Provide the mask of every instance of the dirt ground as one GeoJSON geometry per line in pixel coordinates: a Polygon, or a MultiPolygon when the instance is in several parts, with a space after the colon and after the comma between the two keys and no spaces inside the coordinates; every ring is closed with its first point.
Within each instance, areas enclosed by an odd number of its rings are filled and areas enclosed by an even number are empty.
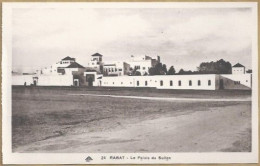
{"type": "Polygon", "coordinates": [[[13,152],[73,152],[77,153],[92,152],[206,152],[246,152],[251,151],[251,103],[250,99],[251,95],[251,91],[194,91],[172,90],[140,89],[98,88],[32,87],[13,87],[12,92],[12,140],[13,152]],[[181,100],[155,100],[154,97],[162,99],[164,98],[181,98],[181,100]],[[131,96],[150,97],[149,99],[145,99],[131,98],[131,96]],[[202,100],[185,100],[185,98],[190,99],[202,99],[202,100]],[[211,101],[203,101],[204,99],[215,99],[211,101]],[[111,95],[116,96],[127,96],[125,97],[111,97],[111,95]],[[231,99],[224,101],[221,99],[231,99]]]}

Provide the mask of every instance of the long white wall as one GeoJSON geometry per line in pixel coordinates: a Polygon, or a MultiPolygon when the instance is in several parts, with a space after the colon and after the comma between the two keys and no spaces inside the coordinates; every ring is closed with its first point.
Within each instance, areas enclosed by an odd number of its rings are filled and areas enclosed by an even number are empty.
{"type": "Polygon", "coordinates": [[[73,76],[71,75],[36,75],[13,75],[12,78],[12,85],[24,85],[25,81],[27,86],[31,84],[33,84],[33,77],[38,77],[38,80],[37,85],[42,86],[69,86],[73,85],[73,76]]]}
{"type": "Polygon", "coordinates": [[[73,76],[71,75],[41,75],[39,76],[38,77],[38,81],[37,85],[42,86],[72,86],[73,84],[73,76]]]}
{"type": "Polygon", "coordinates": [[[215,90],[215,76],[216,75],[213,74],[209,75],[174,75],[152,76],[133,76],[111,77],[103,77],[102,80],[102,86],[113,87],[154,87],[160,89],[190,89],[211,90],[215,90]],[[200,85],[199,86],[198,81],[200,81],[200,85]],[[179,82],[180,80],[180,84],[179,86],[179,82]],[[190,86],[190,82],[191,80],[191,84],[190,86]],[[210,80],[210,85],[209,83],[210,80]]]}
{"type": "Polygon", "coordinates": [[[252,74],[223,74],[220,76],[222,76],[234,81],[239,81],[239,84],[245,85],[246,86],[250,88],[251,88],[251,78],[252,74]]]}
{"type": "Polygon", "coordinates": [[[27,85],[33,84],[33,76],[31,75],[13,75],[12,78],[12,85],[24,85],[25,82],[26,84],[27,85]]]}
{"type": "MultiPolygon", "coordinates": [[[[219,79],[221,79],[224,77],[232,81],[224,82],[224,87],[228,89],[232,89],[232,85],[237,81],[239,81],[239,84],[244,85],[249,88],[251,88],[251,74],[231,75],[232,74],[220,75],[209,74],[199,75],[172,75],[150,76],[126,76],[106,77],[99,75],[95,72],[84,72],[84,77],[87,74],[91,74],[95,75],[95,79],[92,86],[116,87],[153,87],[159,89],[184,89],[207,90],[215,90],[219,83],[219,79]]],[[[25,81],[27,85],[33,84],[33,77],[38,77],[37,85],[42,86],[73,86],[73,74],[63,75],[12,75],[12,85],[24,85],[25,81]]]]}

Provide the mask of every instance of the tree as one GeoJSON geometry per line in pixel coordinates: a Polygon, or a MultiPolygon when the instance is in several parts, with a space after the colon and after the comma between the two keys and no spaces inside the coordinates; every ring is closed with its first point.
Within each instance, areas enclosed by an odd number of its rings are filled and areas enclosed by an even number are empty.
{"type": "Polygon", "coordinates": [[[138,71],[136,71],[135,74],[135,76],[141,76],[141,73],[138,71]]]}
{"type": "Polygon", "coordinates": [[[162,70],[164,73],[165,75],[167,72],[167,68],[165,64],[162,65],[162,70]]]}
{"type": "Polygon", "coordinates": [[[185,74],[185,71],[182,69],[180,69],[178,73],[179,74],[185,74]]]}
{"type": "Polygon", "coordinates": [[[140,76],[141,75],[140,70],[139,72],[136,66],[135,67],[132,71],[132,75],[135,76],[140,76]]]}
{"type": "Polygon", "coordinates": [[[158,63],[154,66],[156,67],[151,67],[149,70],[149,75],[165,75],[167,73],[167,69],[165,64],[159,63],[158,63]]]}
{"type": "Polygon", "coordinates": [[[175,70],[173,66],[171,66],[167,73],[167,75],[174,75],[176,71],[175,70]]]}
{"type": "Polygon", "coordinates": [[[222,59],[219,60],[215,62],[211,61],[212,62],[202,62],[198,68],[198,72],[201,74],[231,74],[232,68],[231,63],[227,61],[225,61],[222,59]]]}
{"type": "Polygon", "coordinates": [[[181,75],[187,75],[198,74],[198,72],[189,70],[187,71],[186,71],[182,69],[181,68],[178,74],[181,75]]]}
{"type": "Polygon", "coordinates": [[[156,73],[155,69],[156,71],[155,67],[151,67],[148,72],[149,72],[149,75],[156,75],[156,73]]]}

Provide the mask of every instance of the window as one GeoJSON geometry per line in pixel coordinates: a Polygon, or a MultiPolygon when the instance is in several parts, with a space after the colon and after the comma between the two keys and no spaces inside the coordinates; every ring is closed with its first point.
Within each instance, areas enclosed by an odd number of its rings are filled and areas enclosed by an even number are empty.
{"type": "Polygon", "coordinates": [[[114,85],[114,82],[113,83],[114,85]]]}
{"type": "Polygon", "coordinates": [[[180,87],[181,85],[181,81],[179,79],[178,84],[180,87]]]}
{"type": "Polygon", "coordinates": [[[111,71],[110,67],[109,70],[108,68],[109,72],[111,71]]]}
{"type": "Polygon", "coordinates": [[[170,86],[173,86],[173,81],[171,79],[170,84],[170,86]]]}
{"type": "Polygon", "coordinates": [[[144,70],[147,68],[143,67],[143,71],[144,70]]]}
{"type": "Polygon", "coordinates": [[[119,67],[119,71],[122,71],[121,67],[120,69],[119,67]]]}
{"type": "Polygon", "coordinates": [[[117,68],[115,68],[115,72],[117,72],[117,68]]]}
{"type": "Polygon", "coordinates": [[[161,79],[160,84],[160,86],[163,86],[163,81],[161,79]]]}
{"type": "Polygon", "coordinates": [[[132,82],[129,83],[132,84],[132,82]]]}
{"type": "Polygon", "coordinates": [[[137,81],[137,86],[139,86],[139,81],[137,81]]]}
{"type": "Polygon", "coordinates": [[[135,65],[136,69],[140,69],[140,66],[136,66],[135,65]]]}
{"type": "Polygon", "coordinates": [[[189,86],[192,86],[192,82],[193,81],[189,80],[189,86]]]}
{"type": "Polygon", "coordinates": [[[239,85],[240,83],[240,81],[234,81],[235,86],[236,85],[239,85]]]}
{"type": "Polygon", "coordinates": [[[201,81],[199,79],[198,81],[198,86],[202,85],[201,84],[201,81]]]}
{"type": "Polygon", "coordinates": [[[211,86],[211,80],[208,80],[208,86],[211,86]]]}
{"type": "Polygon", "coordinates": [[[114,69],[112,67],[112,72],[114,72],[114,69]]]}
{"type": "Polygon", "coordinates": [[[149,85],[148,84],[147,80],[146,82],[145,80],[145,86],[149,85]]]}
{"type": "Polygon", "coordinates": [[[123,84],[123,82],[120,83],[123,84]]]}

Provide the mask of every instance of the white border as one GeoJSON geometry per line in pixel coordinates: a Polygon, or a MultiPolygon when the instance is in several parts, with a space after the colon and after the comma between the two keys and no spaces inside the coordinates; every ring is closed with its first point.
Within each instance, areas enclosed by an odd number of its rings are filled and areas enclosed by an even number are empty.
{"type": "Polygon", "coordinates": [[[2,115],[3,119],[2,123],[3,139],[2,145],[3,157],[3,164],[88,164],[84,159],[88,156],[91,156],[93,160],[89,164],[160,164],[181,163],[258,163],[258,78],[258,52],[257,29],[258,31],[257,22],[257,2],[229,2],[215,3],[217,2],[204,3],[188,2],[184,3],[164,2],[165,3],[157,2],[151,2],[147,3],[141,2],[127,2],[119,3],[115,2],[103,3],[99,2],[95,3],[29,3],[3,3],[3,39],[2,46],[3,50],[2,59],[2,115]],[[162,153],[103,153],[105,154],[97,153],[19,153],[12,153],[11,147],[11,78],[12,56],[12,18],[12,8],[49,8],[57,8],[213,8],[252,7],[252,17],[255,28],[252,32],[253,36],[252,43],[252,63],[253,67],[252,100],[252,152],[244,153],[225,153],[162,153]],[[107,156],[114,155],[124,155],[125,157],[138,156],[138,155],[145,156],[168,156],[172,159],[167,161],[154,160],[143,161],[131,160],[99,160],[103,155],[107,156]]]}

